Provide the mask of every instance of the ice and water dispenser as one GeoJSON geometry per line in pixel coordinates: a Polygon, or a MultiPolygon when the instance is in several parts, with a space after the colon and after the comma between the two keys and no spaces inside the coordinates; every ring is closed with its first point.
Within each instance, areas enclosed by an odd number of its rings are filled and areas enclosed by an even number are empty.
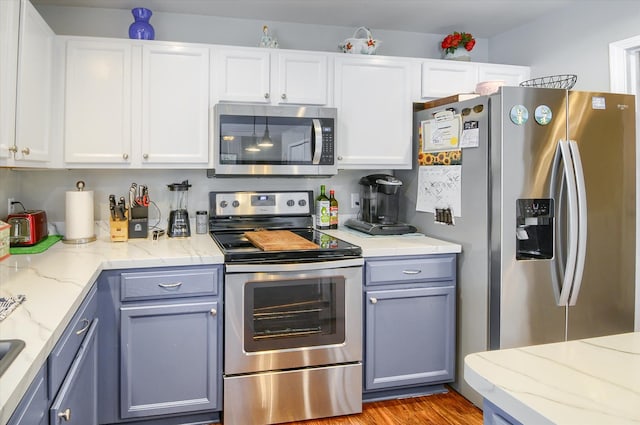
{"type": "Polygon", "coordinates": [[[553,257],[554,237],[554,206],[553,199],[517,199],[516,242],[516,260],[550,259],[553,257]]]}

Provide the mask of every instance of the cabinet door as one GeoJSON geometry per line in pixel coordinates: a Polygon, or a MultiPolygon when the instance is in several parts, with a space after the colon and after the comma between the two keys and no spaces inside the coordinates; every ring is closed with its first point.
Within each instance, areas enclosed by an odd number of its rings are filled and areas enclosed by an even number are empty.
{"type": "Polygon", "coordinates": [[[97,341],[97,333],[98,319],[94,319],[88,333],[67,376],[64,381],[50,409],[49,420],[50,425],[74,424],[81,425],[97,425],[97,411],[98,407],[97,386],[98,380],[97,341]]]}
{"type": "Polygon", "coordinates": [[[209,49],[202,47],[144,45],[142,53],[142,164],[158,163],[191,164],[207,165],[208,161],[209,73],[209,49]]]}
{"type": "Polygon", "coordinates": [[[504,65],[478,64],[479,68],[478,81],[480,82],[484,81],[503,80],[507,86],[518,86],[521,82],[530,78],[530,68],[522,66],[504,65]]]}
{"type": "Polygon", "coordinates": [[[22,165],[27,165],[40,166],[44,163],[50,161],[51,120],[52,112],[52,87],[53,43],[55,35],[51,29],[28,0],[23,0],[21,4],[18,61],[16,122],[16,139],[17,151],[14,158],[22,165]]]}
{"type": "Polygon", "coordinates": [[[18,57],[18,45],[20,0],[6,0],[0,2],[0,48],[0,165],[5,164],[4,159],[13,159],[13,152],[15,141],[16,95],[18,57]]]}
{"type": "Polygon", "coordinates": [[[47,366],[45,364],[38,373],[12,415],[7,425],[49,425],[49,419],[48,410],[49,402],[47,390],[47,366]]]}
{"type": "Polygon", "coordinates": [[[374,390],[413,385],[448,382],[453,381],[455,358],[455,286],[365,291],[365,390],[374,390]]]}
{"type": "Polygon", "coordinates": [[[218,369],[216,348],[218,337],[217,322],[218,302],[205,302],[163,305],[142,305],[121,307],[121,377],[120,382],[121,418],[131,418],[215,409],[218,401],[216,374],[218,369]]]}
{"type": "Polygon", "coordinates": [[[412,115],[411,78],[417,75],[412,69],[413,63],[399,60],[365,57],[350,57],[346,55],[335,57],[335,104],[338,109],[338,131],[336,136],[338,168],[365,169],[410,169],[412,154],[412,115]]]}
{"type": "Polygon", "coordinates": [[[132,142],[131,116],[132,74],[132,48],[130,43],[121,42],[71,40],[66,44],[66,71],[65,80],[66,90],[64,124],[64,160],[67,164],[86,163],[108,163],[128,166],[131,162],[132,142]]]}
{"type": "Polygon", "coordinates": [[[268,51],[245,49],[220,49],[215,51],[214,65],[215,69],[213,76],[214,81],[217,88],[215,96],[219,101],[229,101],[263,103],[271,102],[270,75],[270,55],[268,51]]]}
{"type": "Polygon", "coordinates": [[[277,102],[281,104],[303,104],[326,105],[328,101],[328,56],[323,54],[284,53],[278,53],[278,73],[278,91],[272,94],[276,97],[277,102]]]}
{"type": "Polygon", "coordinates": [[[422,62],[421,89],[421,98],[437,98],[464,93],[474,93],[478,79],[478,69],[476,64],[446,60],[430,60],[422,62]]]}

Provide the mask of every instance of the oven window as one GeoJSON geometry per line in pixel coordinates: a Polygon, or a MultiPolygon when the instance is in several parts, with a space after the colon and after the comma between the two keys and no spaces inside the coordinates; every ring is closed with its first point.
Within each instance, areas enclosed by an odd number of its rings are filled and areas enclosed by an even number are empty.
{"type": "Polygon", "coordinates": [[[245,285],[245,321],[244,343],[246,352],[255,352],[276,349],[283,349],[343,343],[345,339],[345,304],[344,300],[345,288],[345,278],[340,276],[316,278],[249,282],[245,285]]]}

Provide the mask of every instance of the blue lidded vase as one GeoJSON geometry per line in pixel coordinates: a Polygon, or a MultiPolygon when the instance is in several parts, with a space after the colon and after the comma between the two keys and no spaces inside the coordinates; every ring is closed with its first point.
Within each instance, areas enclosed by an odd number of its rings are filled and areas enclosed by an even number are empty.
{"type": "Polygon", "coordinates": [[[154,27],[148,22],[152,15],[152,11],[148,9],[144,8],[133,8],[132,13],[134,18],[134,22],[130,25],[129,30],[129,35],[130,39],[136,39],[153,40],[155,36],[154,27]]]}

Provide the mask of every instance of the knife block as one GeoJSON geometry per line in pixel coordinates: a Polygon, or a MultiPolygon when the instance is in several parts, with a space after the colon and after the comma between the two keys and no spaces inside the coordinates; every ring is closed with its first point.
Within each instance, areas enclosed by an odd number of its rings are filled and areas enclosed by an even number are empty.
{"type": "Polygon", "coordinates": [[[130,215],[128,225],[128,234],[130,239],[137,238],[148,238],[148,207],[142,206],[135,206],[130,209],[130,215]]]}
{"type": "Polygon", "coordinates": [[[120,242],[128,240],[128,220],[115,220],[112,218],[110,218],[110,238],[112,242],[120,242]]]}

